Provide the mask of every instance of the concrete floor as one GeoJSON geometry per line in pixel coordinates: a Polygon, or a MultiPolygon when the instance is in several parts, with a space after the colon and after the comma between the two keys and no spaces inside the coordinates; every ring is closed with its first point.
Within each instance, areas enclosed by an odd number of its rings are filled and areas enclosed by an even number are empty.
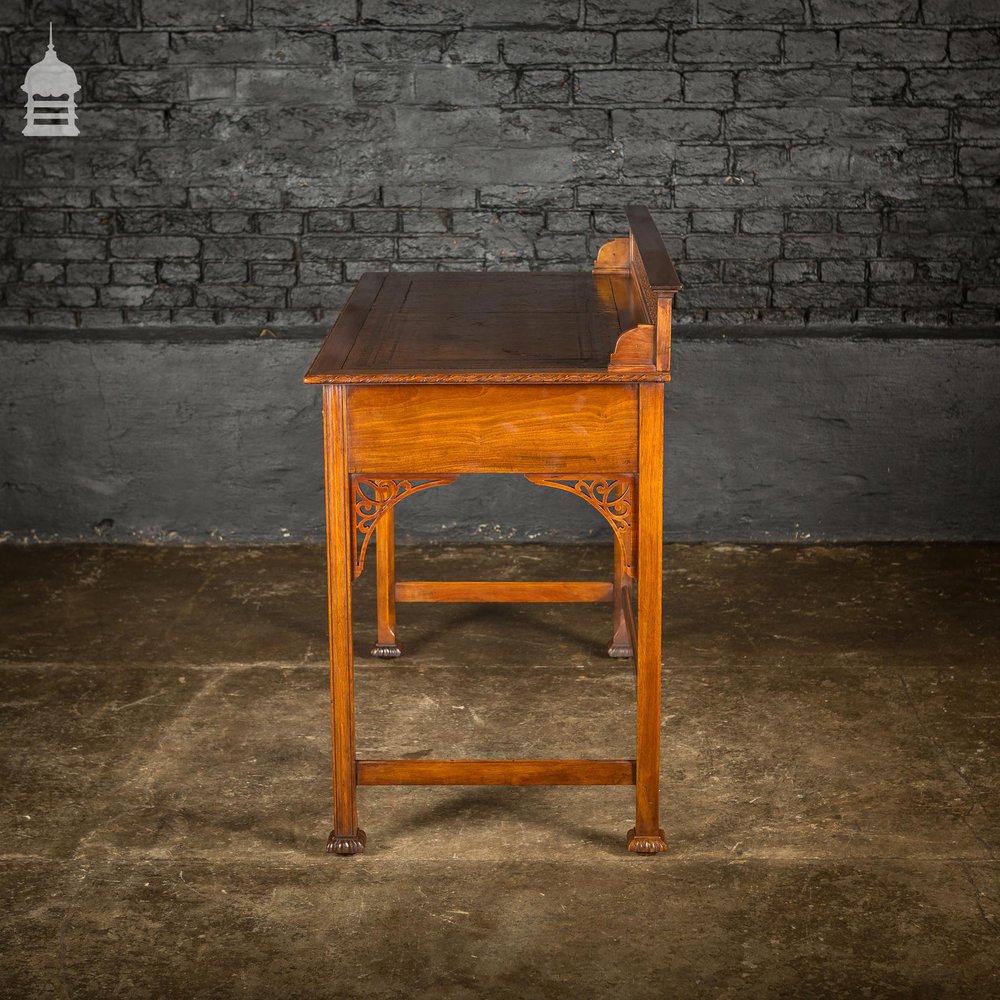
{"type": "MultiPolygon", "coordinates": [[[[982,998],[1000,996],[1000,546],[759,547],[669,546],[666,553],[663,820],[671,852],[640,859],[623,850],[632,810],[630,788],[365,788],[359,797],[369,851],[351,859],[324,854],[330,823],[329,751],[322,552],[310,547],[188,549],[96,546],[0,548],[0,885],[0,994],[4,997],[275,997],[982,998]]],[[[631,662],[605,659],[606,606],[404,606],[400,615],[402,660],[372,660],[372,567],[357,585],[358,752],[365,756],[631,756],[633,683],[631,662]]],[[[603,577],[610,567],[607,547],[400,550],[401,578],[603,577]]]]}

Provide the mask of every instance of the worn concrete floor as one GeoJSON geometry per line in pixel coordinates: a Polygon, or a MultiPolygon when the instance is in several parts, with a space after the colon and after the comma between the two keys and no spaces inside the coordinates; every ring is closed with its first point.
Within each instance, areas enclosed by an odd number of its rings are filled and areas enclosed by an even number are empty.
{"type": "MultiPolygon", "coordinates": [[[[641,859],[623,850],[632,817],[630,788],[365,788],[359,795],[369,851],[354,858],[329,857],[329,752],[322,553],[317,548],[156,548],[97,546],[0,548],[0,993],[3,997],[712,998],[987,998],[1000,994],[1000,546],[759,547],[670,546],[666,552],[663,820],[671,852],[641,859]]],[[[631,755],[633,681],[630,662],[605,659],[606,606],[404,606],[399,619],[405,658],[387,663],[371,659],[371,567],[357,586],[358,751],[365,756],[631,755]]],[[[601,577],[609,570],[607,548],[401,549],[401,578],[601,577]]]]}

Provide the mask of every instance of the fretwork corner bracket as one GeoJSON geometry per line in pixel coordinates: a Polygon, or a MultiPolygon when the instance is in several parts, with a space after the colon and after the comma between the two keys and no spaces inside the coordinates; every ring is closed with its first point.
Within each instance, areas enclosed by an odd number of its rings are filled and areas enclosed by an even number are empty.
{"type": "Polygon", "coordinates": [[[353,578],[357,578],[363,572],[365,556],[369,542],[382,515],[405,497],[426,489],[453,483],[457,475],[413,476],[404,478],[380,477],[351,474],[352,513],[353,518],[352,547],[353,578]]]}
{"type": "Polygon", "coordinates": [[[630,577],[635,578],[634,525],[634,480],[631,475],[627,476],[600,478],[583,476],[552,476],[541,474],[525,474],[525,478],[536,484],[563,490],[581,497],[604,517],[612,528],[623,555],[624,571],[630,577]]]}

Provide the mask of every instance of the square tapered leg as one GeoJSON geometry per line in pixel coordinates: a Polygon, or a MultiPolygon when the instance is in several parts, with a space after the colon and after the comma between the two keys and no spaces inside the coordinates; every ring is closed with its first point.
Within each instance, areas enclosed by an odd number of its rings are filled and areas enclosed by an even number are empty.
{"type": "Polygon", "coordinates": [[[327,843],[327,852],[344,855],[357,854],[365,849],[365,833],[358,827],[354,712],[354,676],[351,634],[352,630],[351,585],[352,578],[351,537],[352,523],[346,443],[346,389],[342,386],[324,386],[323,405],[330,658],[330,683],[333,772],[334,826],[327,843]]]}
{"type": "Polygon", "coordinates": [[[626,658],[634,655],[626,623],[623,590],[630,583],[625,568],[626,563],[622,540],[616,537],[614,545],[614,589],[612,619],[612,636],[607,649],[608,656],[614,658],[626,658]]]}
{"type": "Polygon", "coordinates": [[[382,658],[394,658],[400,656],[401,651],[396,638],[395,556],[394,511],[390,507],[383,514],[376,529],[377,568],[376,574],[377,634],[376,642],[372,650],[372,655],[382,658]]]}
{"type": "Polygon", "coordinates": [[[663,417],[664,392],[662,384],[642,384],[639,389],[638,526],[638,571],[636,675],[637,684],[636,799],[636,824],[628,835],[628,850],[642,854],[652,854],[667,850],[659,819],[660,722],[661,680],[663,417]]]}

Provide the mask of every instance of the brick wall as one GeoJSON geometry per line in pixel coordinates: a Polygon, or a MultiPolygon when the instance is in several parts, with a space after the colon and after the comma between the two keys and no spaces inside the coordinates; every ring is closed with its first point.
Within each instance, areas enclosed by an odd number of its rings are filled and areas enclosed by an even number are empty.
{"type": "Polygon", "coordinates": [[[0,320],[7,326],[99,327],[176,324],[298,325],[332,316],[359,274],[369,269],[575,269],[587,266],[600,242],[623,231],[622,205],[635,201],[653,208],[685,282],[679,321],[993,326],[1000,300],[1000,5],[991,0],[136,0],[1,0],[0,182],[0,320]],[[42,55],[51,18],[58,52],[80,77],[79,139],[23,138],[24,70],[42,55]]]}

